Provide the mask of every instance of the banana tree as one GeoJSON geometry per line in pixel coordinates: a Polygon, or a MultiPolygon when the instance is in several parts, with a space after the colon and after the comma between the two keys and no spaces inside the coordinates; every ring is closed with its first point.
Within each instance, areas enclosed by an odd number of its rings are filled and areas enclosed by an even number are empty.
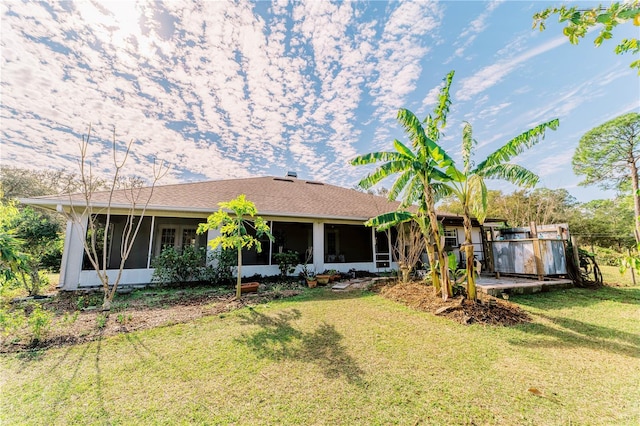
{"type": "Polygon", "coordinates": [[[411,205],[418,204],[417,216],[424,222],[423,230],[430,262],[432,279],[435,289],[440,292],[445,300],[452,295],[452,289],[448,274],[448,268],[435,208],[435,203],[441,186],[452,179],[443,171],[455,163],[436,142],[440,136],[440,130],[446,126],[446,119],[450,104],[450,86],[455,72],[451,71],[445,78],[445,83],[440,92],[439,101],[433,113],[421,121],[409,109],[400,109],[397,116],[398,120],[408,135],[413,149],[395,139],[393,144],[395,151],[376,152],[358,156],[351,161],[351,165],[366,165],[382,162],[382,164],[358,183],[366,190],[384,179],[395,174],[399,174],[388,194],[389,200],[395,200],[402,196],[401,210],[411,205]]]}
{"type": "Polygon", "coordinates": [[[556,119],[543,123],[517,136],[492,153],[483,161],[474,167],[471,160],[473,148],[476,143],[472,135],[472,127],[469,123],[465,123],[462,134],[462,149],[463,169],[459,170],[452,164],[445,172],[452,178],[448,186],[451,192],[458,200],[462,206],[465,241],[463,245],[466,259],[467,287],[468,297],[473,300],[477,298],[474,268],[471,215],[475,216],[479,223],[483,223],[486,217],[487,203],[487,190],[484,179],[502,179],[522,187],[534,187],[538,181],[538,176],[520,165],[507,163],[514,157],[539,142],[544,136],[547,129],[556,130],[559,125],[559,120],[556,119]]]}

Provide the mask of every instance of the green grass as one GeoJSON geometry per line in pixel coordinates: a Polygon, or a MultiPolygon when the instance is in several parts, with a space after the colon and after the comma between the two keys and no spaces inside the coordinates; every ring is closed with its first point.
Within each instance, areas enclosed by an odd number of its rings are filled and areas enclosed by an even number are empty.
{"type": "Polygon", "coordinates": [[[188,323],[121,335],[82,345],[25,354],[1,355],[0,424],[412,424],[531,424],[538,425],[599,424],[634,425],[640,423],[640,288],[604,288],[596,290],[574,289],[512,298],[530,312],[535,322],[517,327],[462,326],[424,312],[416,312],[370,293],[333,294],[324,289],[309,290],[294,300],[280,301],[188,323]],[[534,396],[527,389],[537,387],[546,397],[534,396]]]}
{"type": "MultiPolygon", "coordinates": [[[[599,267],[603,276],[603,280],[607,285],[616,286],[633,286],[632,273],[630,269],[623,274],[621,274],[618,266],[599,265],[599,267]]],[[[636,285],[640,285],[640,277],[637,272],[634,271],[636,281],[636,285]]]]}

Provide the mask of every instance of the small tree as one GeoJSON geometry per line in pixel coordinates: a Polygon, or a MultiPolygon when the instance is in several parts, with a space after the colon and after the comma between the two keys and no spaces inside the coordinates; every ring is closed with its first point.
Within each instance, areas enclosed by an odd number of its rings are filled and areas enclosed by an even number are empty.
{"type": "Polygon", "coordinates": [[[104,294],[102,307],[103,311],[109,311],[124,269],[125,263],[129,256],[142,223],[156,183],[169,171],[169,167],[162,161],[153,164],[153,176],[151,185],[146,191],[142,191],[142,181],[138,179],[123,179],[121,174],[131,150],[133,139],[125,146],[122,160],[118,162],[115,127],[113,131],[112,152],[113,156],[114,174],[108,186],[108,199],[105,206],[96,207],[93,202],[93,197],[98,188],[103,186],[105,182],[93,175],[91,165],[87,153],[91,131],[90,125],[87,135],[83,137],[80,146],[80,193],[84,201],[83,205],[77,205],[73,197],[69,194],[70,210],[62,212],[78,229],[82,229],[86,217],[87,221],[87,238],[81,237],[86,256],[96,272],[101,282],[104,294]],[[120,253],[121,258],[116,278],[111,283],[107,270],[107,261],[110,239],[106,237],[111,224],[112,201],[115,193],[118,188],[125,193],[129,204],[123,231],[120,253]],[[97,237],[102,233],[101,228],[104,232],[105,237],[100,242],[97,237]],[[106,217],[103,225],[100,220],[99,214],[106,217]],[[140,200],[144,192],[146,200],[140,200]]]}
{"type": "Polygon", "coordinates": [[[245,199],[245,195],[241,194],[237,198],[227,202],[218,203],[220,209],[208,217],[207,222],[199,224],[197,232],[201,234],[210,230],[219,230],[221,235],[209,241],[209,245],[212,249],[216,249],[220,246],[224,249],[235,249],[237,253],[237,275],[236,298],[241,298],[241,282],[242,248],[249,249],[255,247],[258,252],[262,251],[260,239],[263,235],[268,237],[271,242],[275,240],[266,221],[257,215],[255,204],[245,199]],[[248,233],[247,225],[255,230],[255,237],[248,233]]]}
{"type": "Polygon", "coordinates": [[[410,273],[418,262],[426,248],[424,237],[419,225],[414,221],[410,221],[397,226],[398,233],[396,241],[393,247],[393,259],[397,262],[401,273],[403,283],[408,282],[410,273]]]}

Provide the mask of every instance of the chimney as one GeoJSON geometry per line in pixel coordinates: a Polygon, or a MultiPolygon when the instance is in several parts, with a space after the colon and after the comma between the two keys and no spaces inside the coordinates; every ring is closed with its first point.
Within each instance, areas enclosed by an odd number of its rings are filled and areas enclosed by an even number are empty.
{"type": "Polygon", "coordinates": [[[286,175],[286,177],[298,178],[297,177],[297,172],[293,171],[288,171],[286,175]]]}

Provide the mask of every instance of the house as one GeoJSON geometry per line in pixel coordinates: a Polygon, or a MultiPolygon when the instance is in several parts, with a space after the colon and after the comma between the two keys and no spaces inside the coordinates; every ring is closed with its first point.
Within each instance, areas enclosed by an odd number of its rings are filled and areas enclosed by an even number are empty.
{"type": "MultiPolygon", "coordinates": [[[[167,244],[182,248],[190,245],[202,247],[217,235],[217,231],[211,231],[206,235],[197,235],[196,229],[210,214],[218,209],[218,202],[231,200],[242,194],[256,205],[259,215],[269,222],[275,239],[273,243],[266,239],[263,243],[263,251],[247,250],[243,252],[243,275],[276,275],[279,271],[272,255],[281,250],[294,250],[302,255],[311,246],[313,269],[318,272],[330,269],[346,272],[352,269],[380,272],[397,267],[392,260],[393,234],[377,231],[363,225],[364,221],[380,214],[396,210],[399,204],[383,197],[314,181],[287,176],[237,179],[190,183],[142,188],[139,200],[150,200],[132,251],[126,262],[120,285],[145,284],[151,282],[152,274],[151,261],[167,244]]],[[[67,225],[59,285],[64,290],[98,286],[100,282],[93,268],[84,259],[82,239],[86,238],[88,218],[84,217],[82,227],[69,221],[67,225]]],[[[122,231],[130,203],[127,191],[115,191],[111,204],[110,249],[107,258],[108,267],[115,278],[121,258],[119,252],[122,231]]],[[[23,203],[42,208],[68,212],[72,206],[82,206],[85,200],[81,194],[22,199],[23,203]]],[[[464,238],[461,216],[439,215],[444,227],[445,245],[456,252],[464,238]]],[[[483,234],[478,223],[474,222],[473,240],[476,257],[481,260],[485,258],[483,234]]],[[[91,201],[95,213],[106,212],[109,192],[95,192],[91,201]]]]}

